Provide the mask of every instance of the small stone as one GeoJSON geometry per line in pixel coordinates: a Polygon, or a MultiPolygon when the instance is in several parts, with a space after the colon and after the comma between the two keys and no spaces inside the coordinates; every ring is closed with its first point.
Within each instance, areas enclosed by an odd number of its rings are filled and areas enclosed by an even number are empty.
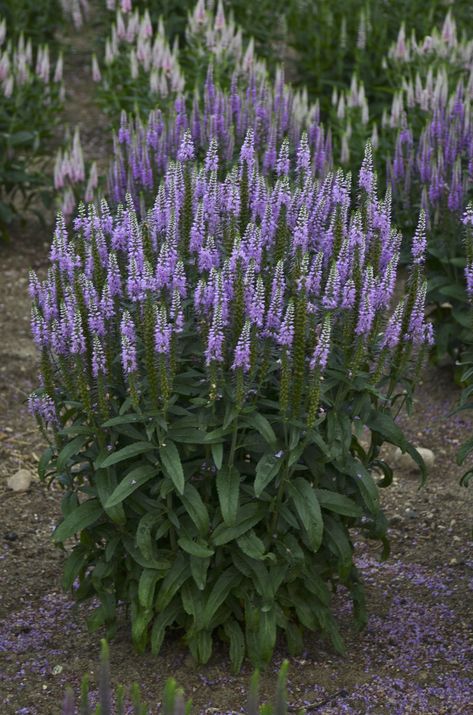
{"type": "Polygon", "coordinates": [[[58,664],[59,665],[54,666],[53,670],[52,668],[52,673],[53,675],[57,675],[61,673],[63,670],[63,666],[58,664]]]}
{"type": "MultiPolygon", "coordinates": [[[[396,448],[393,454],[393,458],[396,465],[399,468],[409,472],[416,471],[420,471],[419,465],[414,460],[408,453],[403,453],[400,448],[396,448]]],[[[417,451],[423,459],[427,469],[429,469],[434,465],[435,457],[434,453],[429,449],[421,447],[416,447],[417,451]]]]}
{"type": "Polygon", "coordinates": [[[8,532],[4,534],[4,536],[5,540],[10,541],[12,542],[17,540],[19,538],[18,537],[17,533],[12,531],[13,532],[8,532]]]}
{"type": "Polygon", "coordinates": [[[417,514],[416,510],[409,507],[408,506],[405,510],[405,514],[408,519],[415,519],[417,518],[417,514]]]}
{"type": "Polygon", "coordinates": [[[389,525],[393,527],[401,526],[403,522],[403,519],[401,515],[397,514],[396,514],[391,517],[389,521],[389,525]]]}
{"type": "Polygon", "coordinates": [[[31,484],[32,479],[32,475],[30,471],[26,469],[19,469],[16,473],[11,476],[7,481],[7,486],[12,490],[16,492],[20,492],[28,490],[31,484]]]}

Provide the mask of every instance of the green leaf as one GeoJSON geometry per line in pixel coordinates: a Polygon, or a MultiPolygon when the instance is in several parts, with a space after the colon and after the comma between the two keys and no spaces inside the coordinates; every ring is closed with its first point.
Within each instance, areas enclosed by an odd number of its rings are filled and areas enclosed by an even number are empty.
{"type": "Polygon", "coordinates": [[[127,414],[121,415],[113,417],[102,423],[101,427],[105,428],[112,427],[119,425],[124,425],[139,422],[144,422],[148,421],[149,417],[148,417],[134,413],[129,413],[127,414]]]}
{"type": "Polygon", "coordinates": [[[215,546],[220,546],[234,540],[236,540],[256,525],[264,516],[259,504],[249,504],[240,508],[237,515],[236,524],[233,526],[226,526],[225,522],[218,525],[212,535],[212,541],[215,546]]]}
{"type": "Polygon", "coordinates": [[[319,503],[315,491],[309,482],[302,477],[298,477],[289,483],[290,493],[298,515],[308,535],[311,547],[315,552],[320,548],[322,541],[324,524],[319,503]]]}
{"type": "Polygon", "coordinates": [[[115,523],[122,525],[126,524],[126,517],[123,508],[121,504],[109,506],[107,504],[109,498],[113,492],[116,486],[116,477],[113,468],[108,469],[97,469],[95,475],[95,483],[98,497],[108,517],[115,523]]]}
{"type": "Polygon", "coordinates": [[[248,556],[257,560],[263,560],[270,557],[274,558],[274,555],[270,554],[265,554],[266,550],[264,543],[256,534],[252,529],[237,540],[238,545],[243,552],[248,556]]]}
{"type": "Polygon", "coordinates": [[[189,554],[196,557],[205,558],[212,556],[215,553],[214,550],[205,545],[196,542],[186,537],[180,537],[177,542],[180,547],[189,554]]]}
{"type": "Polygon", "coordinates": [[[204,608],[203,617],[203,623],[205,628],[209,627],[212,620],[220,607],[226,600],[231,591],[241,580],[241,576],[232,566],[220,575],[213,587],[209,595],[204,608]]]}
{"type": "Polygon", "coordinates": [[[166,628],[173,624],[180,614],[182,610],[180,604],[174,603],[176,604],[170,604],[160,612],[157,618],[155,619],[151,633],[151,650],[153,655],[158,655],[164,639],[166,628]]]}
{"type": "Polygon", "coordinates": [[[61,473],[64,469],[70,458],[79,454],[83,446],[85,445],[89,438],[84,435],[80,435],[66,444],[60,452],[57,458],[55,467],[58,473],[61,473]]]}
{"type": "Polygon", "coordinates": [[[237,621],[233,619],[229,620],[227,619],[224,624],[224,632],[230,643],[229,653],[233,671],[234,673],[238,673],[240,671],[245,655],[245,642],[243,632],[237,621]]]}
{"type": "Polygon", "coordinates": [[[211,445],[211,451],[213,460],[217,470],[221,469],[223,461],[223,443],[219,442],[220,443],[215,443],[211,445]]]}
{"type": "Polygon", "coordinates": [[[257,412],[255,412],[249,415],[243,415],[241,420],[244,425],[250,426],[257,430],[268,444],[274,446],[276,445],[277,439],[273,429],[267,418],[257,412]]]}
{"type": "Polygon", "coordinates": [[[154,552],[155,542],[150,535],[154,527],[162,521],[162,513],[146,513],[139,521],[136,531],[136,545],[142,554],[145,560],[153,561],[155,558],[155,550],[154,552]]]}
{"type": "Polygon", "coordinates": [[[90,499],[79,505],[74,511],[70,513],[56,529],[53,534],[53,540],[56,542],[63,542],[78,532],[83,530],[90,526],[103,515],[103,510],[100,502],[96,499],[90,499]]]}
{"type": "Polygon", "coordinates": [[[144,569],[141,574],[138,586],[138,599],[141,606],[145,609],[151,609],[153,604],[153,597],[157,581],[163,577],[163,573],[155,569],[144,569]]]}
{"type": "Polygon", "coordinates": [[[342,579],[346,579],[350,574],[352,567],[352,548],[348,539],[347,534],[342,526],[332,518],[327,517],[325,521],[325,530],[328,537],[328,545],[330,549],[339,559],[339,572],[342,579]]]}
{"type": "Polygon", "coordinates": [[[277,457],[272,453],[266,453],[261,457],[256,466],[256,475],[254,485],[255,494],[258,499],[264,490],[279,472],[283,460],[277,457]]]}
{"type": "Polygon", "coordinates": [[[167,439],[166,445],[161,446],[159,452],[163,468],[166,474],[172,481],[177,491],[181,495],[184,493],[185,479],[180,457],[177,447],[171,440],[167,439]]]}
{"type": "Polygon", "coordinates": [[[158,570],[166,570],[170,568],[171,562],[164,558],[159,559],[154,557],[150,558],[145,558],[129,536],[125,536],[121,539],[126,550],[135,562],[144,568],[150,568],[158,570]]]}
{"type": "Polygon", "coordinates": [[[174,596],[189,577],[190,576],[188,560],[181,554],[179,554],[167,574],[161,586],[156,599],[156,609],[160,611],[166,608],[171,602],[174,596]]]}
{"type": "Polygon", "coordinates": [[[234,467],[229,468],[225,466],[217,473],[216,482],[218,497],[223,520],[227,526],[234,526],[239,507],[240,485],[240,475],[237,469],[234,467]]]}
{"type": "Polygon", "coordinates": [[[101,468],[106,468],[118,463],[132,458],[140,454],[156,450],[156,445],[149,442],[135,442],[132,444],[128,445],[117,451],[112,453],[98,466],[101,468]]]}
{"type": "Polygon", "coordinates": [[[204,590],[206,584],[208,568],[210,564],[210,558],[202,558],[191,556],[190,561],[190,567],[192,576],[199,590],[204,590]]]}
{"type": "Polygon", "coordinates": [[[258,636],[259,644],[259,653],[262,663],[268,663],[270,660],[273,653],[276,642],[276,634],[277,630],[276,623],[275,610],[274,608],[269,611],[262,611],[260,615],[258,636]]]}
{"type": "Polygon", "coordinates": [[[167,434],[167,438],[171,439],[175,442],[179,443],[198,444],[200,445],[205,443],[205,431],[195,428],[180,429],[182,430],[175,429],[171,429],[167,434]]]}
{"type": "Polygon", "coordinates": [[[115,489],[108,499],[105,505],[107,509],[119,504],[137,489],[159,473],[158,468],[152,465],[141,465],[131,470],[122,480],[115,489]]]}
{"type": "Polygon", "coordinates": [[[191,484],[188,481],[185,486],[184,494],[180,498],[187,512],[201,535],[206,536],[209,530],[209,517],[207,509],[197,489],[191,484]]]}
{"type": "Polygon", "coordinates": [[[352,517],[360,517],[362,514],[362,509],[350,498],[342,494],[323,489],[315,489],[315,492],[320,505],[323,508],[341,515],[352,517]]]}
{"type": "Polygon", "coordinates": [[[336,463],[337,468],[342,472],[349,475],[354,479],[368,510],[373,514],[379,513],[379,493],[378,488],[371,474],[359,460],[354,459],[351,455],[347,455],[344,461],[336,463]]]}
{"type": "Polygon", "coordinates": [[[62,582],[62,586],[66,591],[71,589],[75,580],[79,575],[81,571],[85,566],[87,564],[90,552],[88,547],[82,544],[78,544],[72,551],[66,560],[64,566],[62,582]]]}

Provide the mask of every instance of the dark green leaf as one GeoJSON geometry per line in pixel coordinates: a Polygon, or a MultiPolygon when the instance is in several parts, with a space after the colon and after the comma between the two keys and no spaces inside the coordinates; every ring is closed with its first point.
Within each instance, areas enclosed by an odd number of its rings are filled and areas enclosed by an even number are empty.
{"type": "Polygon", "coordinates": [[[152,465],[140,465],[129,472],[118,485],[108,499],[106,503],[106,508],[110,508],[122,502],[137,489],[147,482],[152,478],[157,475],[159,471],[158,468],[152,465]]]}
{"type": "Polygon", "coordinates": [[[178,450],[175,444],[171,440],[167,439],[166,445],[161,446],[159,452],[164,471],[172,481],[177,491],[181,495],[184,493],[185,479],[183,470],[178,450]]]}
{"type": "Polygon", "coordinates": [[[74,511],[70,513],[56,529],[53,534],[53,540],[57,542],[63,542],[78,532],[83,530],[90,526],[103,515],[103,510],[100,502],[96,499],[90,499],[79,505],[74,511]]]}
{"type": "Polygon", "coordinates": [[[316,489],[315,492],[320,505],[323,508],[345,516],[357,517],[361,516],[362,512],[361,508],[350,498],[342,494],[323,489],[316,489]]]}
{"type": "Polygon", "coordinates": [[[221,513],[224,523],[228,526],[233,526],[235,522],[239,506],[240,475],[238,471],[235,467],[229,468],[225,466],[217,473],[216,482],[217,489],[221,513]]]}
{"type": "Polygon", "coordinates": [[[182,537],[178,539],[178,544],[184,551],[193,556],[201,558],[206,558],[211,556],[215,553],[214,550],[203,544],[198,543],[186,537],[182,537]]]}
{"type": "Polygon", "coordinates": [[[80,435],[69,442],[63,447],[58,456],[56,462],[56,469],[58,473],[61,473],[64,469],[66,465],[72,457],[78,455],[88,440],[88,437],[84,435],[80,435]]]}
{"type": "Polygon", "coordinates": [[[322,542],[324,524],[318,500],[315,491],[308,481],[301,477],[298,477],[290,482],[290,493],[298,515],[308,535],[311,547],[315,552],[319,549],[322,542]]]}
{"type": "Polygon", "coordinates": [[[207,509],[197,489],[191,484],[188,481],[185,486],[184,494],[180,498],[187,512],[201,535],[206,536],[209,530],[209,517],[207,509]]]}
{"type": "Polygon", "coordinates": [[[256,475],[254,485],[255,494],[258,499],[265,489],[278,473],[281,467],[283,460],[272,453],[267,453],[261,457],[256,466],[256,475]]]}
{"type": "Polygon", "coordinates": [[[156,446],[149,442],[135,442],[135,443],[128,445],[117,451],[110,454],[101,464],[97,465],[101,468],[106,468],[118,463],[132,458],[140,454],[157,450],[156,446]]]}
{"type": "Polygon", "coordinates": [[[204,627],[208,627],[220,607],[226,600],[231,591],[240,581],[241,577],[232,566],[219,576],[212,589],[206,602],[203,615],[203,619],[204,627]]]}
{"type": "Polygon", "coordinates": [[[277,440],[273,429],[267,418],[257,412],[251,414],[242,416],[242,424],[253,427],[253,428],[258,431],[267,443],[274,446],[277,440]]]}

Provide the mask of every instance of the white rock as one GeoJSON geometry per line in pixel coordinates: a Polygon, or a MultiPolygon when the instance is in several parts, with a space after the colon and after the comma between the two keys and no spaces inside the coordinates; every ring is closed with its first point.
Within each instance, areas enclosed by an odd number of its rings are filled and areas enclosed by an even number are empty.
{"type": "Polygon", "coordinates": [[[32,479],[32,475],[30,471],[26,469],[19,469],[16,473],[11,476],[7,481],[7,486],[12,490],[16,492],[20,492],[28,490],[31,484],[32,479]]]}
{"type": "MultiPolygon", "coordinates": [[[[408,453],[402,453],[401,448],[396,448],[393,454],[394,461],[397,467],[406,471],[420,471],[419,465],[414,460],[408,453]]],[[[435,456],[431,449],[420,447],[416,447],[417,450],[423,459],[428,470],[434,465],[435,460],[435,456]]]]}

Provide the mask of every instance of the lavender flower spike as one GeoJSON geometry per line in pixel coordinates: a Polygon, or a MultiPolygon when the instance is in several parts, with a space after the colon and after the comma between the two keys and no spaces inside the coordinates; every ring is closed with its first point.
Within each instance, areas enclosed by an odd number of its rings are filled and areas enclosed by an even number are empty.
{"type": "Polygon", "coordinates": [[[245,374],[250,370],[250,331],[251,325],[248,319],[245,324],[235,349],[234,360],[232,366],[233,371],[234,369],[241,368],[245,374]]]}
{"type": "Polygon", "coordinates": [[[316,346],[310,362],[311,371],[317,368],[321,371],[324,371],[327,365],[330,350],[331,328],[331,320],[330,315],[326,315],[324,319],[323,326],[316,346]]]}
{"type": "Polygon", "coordinates": [[[423,264],[425,257],[425,252],[427,243],[426,238],[426,218],[425,211],[421,208],[418,225],[413,239],[412,248],[413,263],[417,265],[423,264]]]}

